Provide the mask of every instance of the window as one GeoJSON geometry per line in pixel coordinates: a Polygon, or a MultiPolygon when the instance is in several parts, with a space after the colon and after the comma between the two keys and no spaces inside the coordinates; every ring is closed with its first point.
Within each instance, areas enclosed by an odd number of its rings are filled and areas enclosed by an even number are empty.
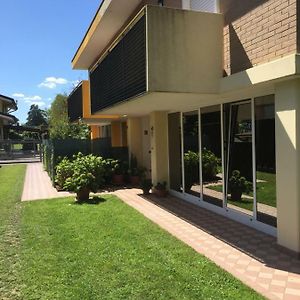
{"type": "Polygon", "coordinates": [[[206,12],[210,12],[214,13],[218,12],[218,0],[182,0],[182,5],[183,9],[188,9],[198,11],[206,12]]]}

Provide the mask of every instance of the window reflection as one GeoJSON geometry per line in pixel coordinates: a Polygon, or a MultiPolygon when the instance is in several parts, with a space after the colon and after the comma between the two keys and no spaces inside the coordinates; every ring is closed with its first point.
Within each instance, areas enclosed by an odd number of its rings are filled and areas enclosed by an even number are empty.
{"type": "Polygon", "coordinates": [[[202,171],[203,193],[203,200],[212,204],[222,207],[223,205],[223,190],[222,169],[222,165],[221,134],[221,117],[220,104],[215,106],[201,108],[201,135],[202,155],[201,159],[202,171]]]}
{"type": "Polygon", "coordinates": [[[276,169],[275,146],[275,116],[274,95],[269,96],[261,97],[255,99],[255,129],[256,151],[256,188],[257,210],[257,219],[262,222],[276,227],[277,210],[276,206],[276,169]]]}

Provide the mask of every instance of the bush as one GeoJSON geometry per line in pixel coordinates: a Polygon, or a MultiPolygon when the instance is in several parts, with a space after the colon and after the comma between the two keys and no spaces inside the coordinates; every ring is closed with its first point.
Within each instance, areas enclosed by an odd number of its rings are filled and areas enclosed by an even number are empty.
{"type": "Polygon", "coordinates": [[[69,191],[73,192],[78,193],[85,189],[90,191],[95,192],[102,186],[104,182],[105,168],[105,162],[103,158],[92,155],[88,155],[84,156],[81,152],[76,155],[74,155],[72,160],[65,158],[59,163],[56,170],[58,175],[56,177],[57,182],[60,182],[63,188],[69,191]]]}
{"type": "Polygon", "coordinates": [[[218,166],[220,163],[221,162],[219,158],[211,151],[204,148],[202,151],[202,172],[203,179],[204,181],[214,179],[216,176],[218,172],[218,166]]]}
{"type": "Polygon", "coordinates": [[[188,190],[192,187],[192,186],[197,180],[199,183],[199,154],[195,152],[191,151],[189,151],[184,154],[184,158],[185,178],[185,189],[188,190]]]}

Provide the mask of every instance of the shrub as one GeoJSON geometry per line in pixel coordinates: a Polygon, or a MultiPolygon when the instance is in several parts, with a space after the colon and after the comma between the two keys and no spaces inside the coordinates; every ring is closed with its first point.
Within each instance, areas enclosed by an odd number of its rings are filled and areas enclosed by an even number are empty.
{"type": "Polygon", "coordinates": [[[74,155],[72,160],[65,158],[58,164],[57,168],[58,176],[56,176],[56,180],[61,184],[63,188],[69,191],[77,193],[77,194],[83,190],[87,190],[95,193],[104,182],[105,166],[105,162],[103,158],[92,155],[92,154],[84,156],[81,152],[76,155],[74,155]]]}
{"type": "Polygon", "coordinates": [[[238,170],[234,170],[232,173],[232,175],[229,180],[229,188],[230,192],[235,192],[244,193],[242,192],[249,193],[250,191],[252,186],[251,182],[247,181],[245,177],[241,176],[240,171],[238,170]]]}
{"type": "Polygon", "coordinates": [[[221,162],[219,158],[211,151],[205,148],[202,151],[202,172],[203,180],[210,180],[215,178],[218,172],[218,166],[220,163],[221,162]]]}
{"type": "Polygon", "coordinates": [[[185,187],[188,191],[196,181],[199,181],[199,154],[195,152],[191,151],[189,151],[184,154],[184,158],[185,178],[185,187]]]}

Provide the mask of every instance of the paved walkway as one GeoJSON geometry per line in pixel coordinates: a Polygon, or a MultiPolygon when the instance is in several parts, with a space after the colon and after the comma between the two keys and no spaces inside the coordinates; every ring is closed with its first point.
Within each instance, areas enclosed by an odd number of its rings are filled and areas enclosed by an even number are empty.
{"type": "Polygon", "coordinates": [[[42,163],[38,162],[39,163],[33,163],[27,164],[24,186],[21,201],[37,200],[42,199],[58,198],[63,197],[70,196],[73,194],[66,192],[58,192],[52,185],[52,183],[46,171],[44,171],[42,163]]]}
{"type": "MultiPolygon", "coordinates": [[[[276,239],[253,229],[218,215],[214,213],[174,197],[158,198],[152,195],[146,197],[141,195],[139,189],[124,189],[113,192],[118,197],[164,229],[193,248],[242,281],[269,299],[300,300],[300,261],[285,253],[276,245],[276,239]]],[[[52,186],[50,180],[41,163],[34,163],[27,165],[22,201],[62,197],[72,195],[65,192],[57,192],[52,186]]]]}
{"type": "Polygon", "coordinates": [[[128,189],[115,192],[118,197],[164,229],[193,248],[242,281],[269,299],[300,300],[300,260],[282,252],[276,243],[276,239],[253,229],[176,198],[172,197],[165,198],[160,199],[152,195],[145,197],[138,194],[142,191],[136,189],[128,189]]]}

